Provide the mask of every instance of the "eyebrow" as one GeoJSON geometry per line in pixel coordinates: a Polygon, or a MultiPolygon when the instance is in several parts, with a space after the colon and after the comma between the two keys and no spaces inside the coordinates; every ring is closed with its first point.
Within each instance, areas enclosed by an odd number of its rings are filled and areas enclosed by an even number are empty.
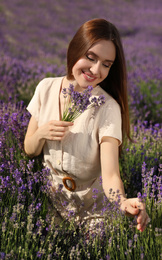
{"type": "MultiPolygon", "coordinates": [[[[92,51],[87,51],[87,54],[92,54],[93,55],[97,58],[99,58],[99,56],[92,51]]],[[[104,62],[109,62],[114,63],[114,60],[111,60],[107,59],[109,60],[104,60],[104,62]]]]}

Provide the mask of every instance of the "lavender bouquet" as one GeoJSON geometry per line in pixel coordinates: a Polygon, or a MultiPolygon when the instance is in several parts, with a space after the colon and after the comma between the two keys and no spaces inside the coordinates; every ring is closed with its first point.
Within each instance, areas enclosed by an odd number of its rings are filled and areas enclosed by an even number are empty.
{"type": "Polygon", "coordinates": [[[104,95],[100,95],[97,99],[97,97],[92,97],[92,93],[91,92],[93,88],[92,86],[88,86],[87,89],[80,93],[81,92],[74,91],[74,87],[71,83],[68,89],[64,88],[62,91],[64,98],[66,99],[63,113],[62,120],[63,121],[73,122],[76,118],[80,116],[85,110],[90,108],[94,106],[96,107],[100,106],[105,103],[105,99],[104,95]]]}

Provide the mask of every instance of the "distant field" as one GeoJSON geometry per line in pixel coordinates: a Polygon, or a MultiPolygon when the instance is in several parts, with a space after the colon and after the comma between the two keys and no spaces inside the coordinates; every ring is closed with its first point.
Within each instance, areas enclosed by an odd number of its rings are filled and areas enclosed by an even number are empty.
{"type": "Polygon", "coordinates": [[[36,1],[26,0],[1,0],[0,6],[0,154],[0,259],[98,259],[147,259],[162,259],[161,245],[162,231],[162,178],[161,174],[162,156],[161,148],[162,98],[162,4],[161,0],[92,0],[75,1],[61,0],[42,0],[36,1]],[[150,222],[147,228],[142,234],[135,229],[135,220],[126,218],[117,210],[116,206],[107,202],[103,209],[105,221],[96,234],[88,234],[88,227],[73,228],[72,222],[67,222],[58,227],[54,226],[51,217],[47,215],[47,201],[46,190],[48,173],[41,164],[41,157],[30,160],[23,151],[23,142],[30,115],[26,110],[26,106],[30,100],[39,81],[45,77],[61,76],[66,74],[66,52],[68,44],[78,27],[84,22],[93,18],[105,18],[117,26],[121,34],[125,52],[128,72],[128,88],[131,125],[131,134],[136,142],[124,144],[123,152],[120,159],[120,166],[121,174],[128,197],[138,196],[146,202],[147,211],[150,217],[150,222]]]}

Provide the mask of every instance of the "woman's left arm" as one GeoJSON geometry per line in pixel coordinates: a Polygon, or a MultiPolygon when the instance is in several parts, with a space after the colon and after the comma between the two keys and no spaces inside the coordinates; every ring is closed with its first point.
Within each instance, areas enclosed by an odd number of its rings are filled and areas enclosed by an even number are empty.
{"type": "Polygon", "coordinates": [[[100,146],[101,167],[102,175],[102,183],[105,194],[109,200],[118,200],[118,195],[120,195],[120,206],[121,210],[123,210],[127,216],[137,216],[137,229],[143,232],[149,220],[149,218],[146,212],[144,203],[140,202],[138,198],[127,199],[125,194],[124,187],[123,183],[120,176],[119,167],[119,155],[118,140],[114,138],[106,136],[102,138],[100,146]]]}

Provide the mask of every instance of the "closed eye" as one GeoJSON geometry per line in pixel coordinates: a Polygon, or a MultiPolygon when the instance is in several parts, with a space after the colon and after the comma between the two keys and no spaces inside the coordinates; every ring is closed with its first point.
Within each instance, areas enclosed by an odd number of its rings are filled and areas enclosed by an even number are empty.
{"type": "Polygon", "coordinates": [[[86,55],[86,58],[90,60],[90,61],[94,61],[94,59],[88,55],[86,55]]]}
{"type": "MultiPolygon", "coordinates": [[[[92,56],[94,55],[90,53],[88,53],[87,55],[86,53],[86,58],[92,62],[95,62],[96,60],[96,58],[92,56]]],[[[110,69],[112,65],[112,63],[106,63],[108,64],[104,63],[103,62],[103,66],[106,68],[109,68],[110,69]]]]}
{"type": "Polygon", "coordinates": [[[108,64],[103,64],[104,67],[109,68],[111,67],[111,64],[106,65],[108,64]]]}

